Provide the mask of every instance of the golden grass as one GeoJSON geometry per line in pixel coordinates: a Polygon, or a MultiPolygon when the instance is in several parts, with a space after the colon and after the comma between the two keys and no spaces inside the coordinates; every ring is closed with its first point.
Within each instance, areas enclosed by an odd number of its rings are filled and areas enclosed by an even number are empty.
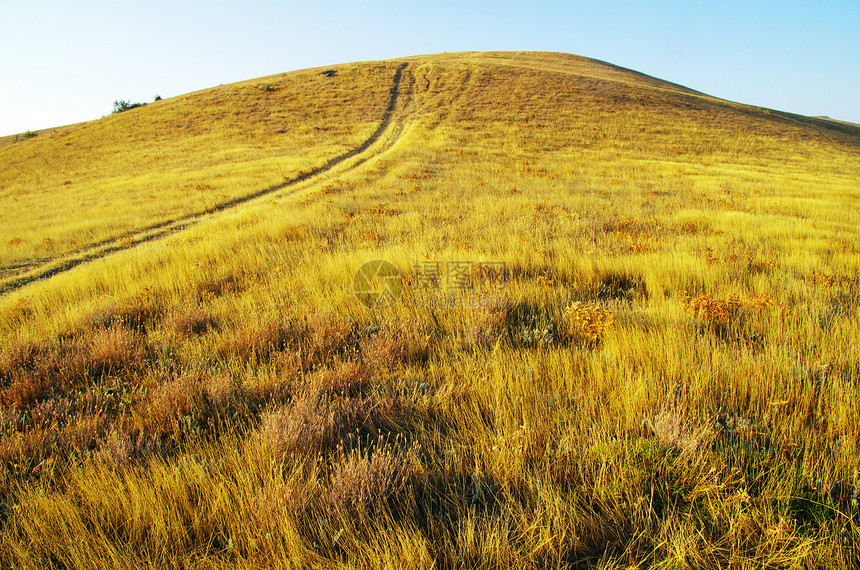
{"type": "Polygon", "coordinates": [[[374,131],[386,108],[394,66],[385,63],[363,67],[339,65],[336,79],[322,76],[315,70],[290,73],[216,88],[170,99],[55,132],[45,131],[37,137],[16,143],[10,138],[0,145],[0,159],[4,166],[0,179],[0,192],[5,206],[0,216],[1,270],[6,275],[40,261],[120,237],[160,223],[207,211],[259,189],[276,185],[325,164],[330,159],[358,145],[374,131]]]}
{"type": "MultiPolygon", "coordinates": [[[[341,168],[317,176],[291,194],[268,196],[199,220],[195,226],[63,272],[0,297],[0,502],[0,561],[15,567],[521,567],[727,567],[732,568],[853,567],[860,557],[860,408],[860,213],[860,136],[819,121],[728,103],[599,62],[556,54],[466,54],[407,58],[398,103],[380,141],[341,168]],[[372,259],[388,259],[404,272],[402,298],[391,307],[370,311],[351,293],[356,270],[372,259]],[[440,267],[438,282],[421,271],[440,267]]],[[[153,130],[127,131],[127,121],[160,126],[169,141],[163,154],[188,163],[187,175],[209,185],[244,152],[217,109],[245,109],[258,98],[277,97],[300,131],[324,116],[336,131],[289,139],[318,163],[358,145],[377,128],[398,62],[344,66],[314,107],[305,95],[319,80],[318,71],[228,86],[139,109],[80,128],[104,130],[104,147],[57,152],[63,168],[43,170],[40,189],[77,171],[122,147],[133,169],[149,169],[163,191],[142,224],[192,205],[171,192],[180,172],[136,156],[156,138],[153,130]],[[198,144],[184,132],[199,120],[216,136],[198,144]],[[250,90],[279,80],[277,91],[250,90]]],[[[42,218],[8,213],[32,238],[8,265],[49,254],[32,246],[69,221],[58,208],[42,218]]],[[[115,207],[100,214],[126,229],[136,227],[127,195],[110,191],[107,169],[92,181],[115,207]]],[[[236,183],[230,196],[252,193],[287,172],[251,152],[255,178],[236,183]]],[[[43,168],[24,146],[52,139],[39,137],[0,148],[0,160],[24,172],[43,168]]],[[[2,193],[36,206],[35,197],[4,179],[2,193]]],[[[255,135],[266,153],[284,147],[265,129],[255,135]]],[[[68,213],[88,210],[60,195],[68,213]]],[[[55,239],[63,252],[77,247],[70,238],[55,239]]]]}

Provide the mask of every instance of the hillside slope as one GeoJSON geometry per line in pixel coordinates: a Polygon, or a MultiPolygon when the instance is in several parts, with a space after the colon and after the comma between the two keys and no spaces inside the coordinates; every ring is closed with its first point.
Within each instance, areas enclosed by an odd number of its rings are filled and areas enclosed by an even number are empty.
{"type": "Polygon", "coordinates": [[[515,52],[430,55],[333,67],[333,78],[310,70],[208,90],[0,147],[3,288],[0,311],[0,566],[111,567],[554,567],[852,567],[858,563],[860,407],[860,138],[851,127],[721,100],[611,64],[565,54],[515,52]]]}
{"type": "Polygon", "coordinates": [[[37,137],[16,142],[10,136],[0,146],[0,197],[5,203],[0,241],[7,245],[0,259],[0,274],[12,275],[60,256],[209,211],[259,191],[292,180],[323,166],[367,141],[384,117],[397,67],[392,63],[357,67],[341,66],[335,79],[320,74],[320,70],[307,70],[221,87],[161,101],[92,122],[40,133],[37,137]]]}
{"type": "MultiPolygon", "coordinates": [[[[0,269],[7,290],[76,265],[83,260],[168,233],[165,229],[186,227],[188,221],[304,179],[364,144],[385,117],[395,73],[394,62],[334,67],[334,78],[313,69],[199,92],[81,125],[42,133],[41,137],[16,142],[9,136],[0,146],[0,159],[5,167],[0,181],[0,195],[5,201],[1,240],[5,244],[0,269]]],[[[722,102],[683,87],[602,62],[569,55],[525,52],[464,54],[412,58],[425,84],[418,86],[418,96],[427,99],[410,112],[426,121],[435,114],[446,116],[459,109],[450,122],[457,129],[495,123],[506,130],[490,134],[503,142],[520,129],[544,129],[552,142],[528,141],[544,150],[611,149],[657,160],[713,155],[740,160],[752,147],[757,160],[767,151],[775,159],[783,143],[801,139],[856,144],[858,134],[845,127],[838,133],[831,123],[722,102]],[[463,85],[430,86],[430,81],[451,81],[459,73],[463,85]],[[468,85],[476,72],[479,85],[468,85]]]]}

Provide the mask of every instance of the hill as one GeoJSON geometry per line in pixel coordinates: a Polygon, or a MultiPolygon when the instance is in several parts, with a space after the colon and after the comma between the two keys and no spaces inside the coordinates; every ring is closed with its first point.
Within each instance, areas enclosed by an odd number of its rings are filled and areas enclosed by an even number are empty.
{"type": "Polygon", "coordinates": [[[2,518],[0,556],[5,566],[108,566],[439,567],[819,566],[845,568],[858,561],[858,504],[860,334],[860,136],[852,126],[733,103],[607,63],[565,54],[492,52],[430,55],[298,71],[193,93],[23,140],[0,140],[0,340],[0,443],[2,518]]]}

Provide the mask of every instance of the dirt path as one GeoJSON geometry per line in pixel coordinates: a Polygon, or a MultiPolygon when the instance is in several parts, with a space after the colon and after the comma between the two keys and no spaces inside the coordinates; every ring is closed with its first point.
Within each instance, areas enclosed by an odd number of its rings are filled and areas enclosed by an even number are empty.
{"type": "Polygon", "coordinates": [[[404,132],[403,111],[411,100],[413,81],[407,70],[408,63],[402,63],[395,73],[388,105],[376,131],[359,146],[331,159],[325,164],[286,181],[219,204],[205,211],[165,221],[91,245],[87,247],[30,267],[25,273],[0,281],[0,297],[32,283],[44,280],[83,264],[105,257],[113,253],[130,249],[144,243],[165,237],[186,229],[207,218],[271,194],[289,189],[288,195],[296,192],[302,184],[343,165],[344,172],[357,168],[368,160],[390,149],[404,132]],[[400,112],[399,120],[394,119],[399,106],[400,112]]]}

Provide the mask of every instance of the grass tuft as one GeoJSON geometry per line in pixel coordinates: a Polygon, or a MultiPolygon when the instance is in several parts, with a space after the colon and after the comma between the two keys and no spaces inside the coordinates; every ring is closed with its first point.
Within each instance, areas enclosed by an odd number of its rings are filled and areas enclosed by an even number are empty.
{"type": "Polygon", "coordinates": [[[395,509],[404,501],[406,492],[415,473],[414,460],[406,453],[394,449],[385,444],[365,453],[357,452],[352,453],[335,466],[331,478],[331,483],[324,497],[326,507],[344,516],[353,518],[373,516],[387,509],[395,509]]]}

